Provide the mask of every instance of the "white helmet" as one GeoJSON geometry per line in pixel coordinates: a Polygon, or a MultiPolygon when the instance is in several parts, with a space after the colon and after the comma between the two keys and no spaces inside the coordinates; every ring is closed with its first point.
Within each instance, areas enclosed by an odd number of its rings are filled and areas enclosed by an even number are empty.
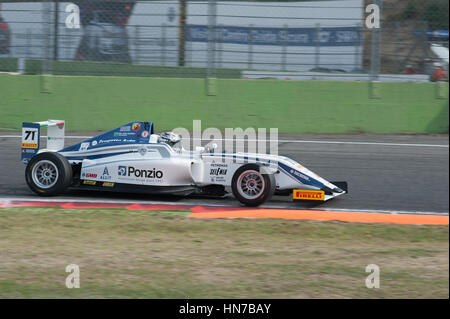
{"type": "Polygon", "coordinates": [[[181,136],[172,132],[164,132],[159,135],[159,139],[158,142],[165,143],[171,145],[172,145],[180,141],[181,140],[181,136]]]}

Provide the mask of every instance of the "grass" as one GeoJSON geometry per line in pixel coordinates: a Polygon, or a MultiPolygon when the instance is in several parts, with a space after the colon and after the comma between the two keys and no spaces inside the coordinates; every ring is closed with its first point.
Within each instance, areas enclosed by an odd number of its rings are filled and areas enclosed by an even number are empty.
{"type": "MultiPolygon", "coordinates": [[[[300,81],[256,80],[217,79],[217,96],[205,96],[205,81],[201,79],[110,77],[78,77],[56,76],[49,77],[8,75],[2,74],[0,78],[0,127],[8,129],[20,129],[22,121],[38,121],[50,118],[66,120],[68,131],[90,131],[110,129],[131,121],[149,120],[154,122],[157,130],[170,130],[177,127],[192,129],[192,119],[202,119],[202,127],[233,128],[278,128],[280,133],[345,133],[360,132],[383,133],[439,133],[448,132],[448,99],[436,99],[435,83],[379,83],[380,99],[369,99],[368,84],[362,82],[300,81]],[[50,93],[41,93],[40,78],[44,78],[50,93]]],[[[448,97],[448,85],[442,85],[443,92],[448,97]]]]}
{"type": "Polygon", "coordinates": [[[448,227],[432,226],[391,225],[327,222],[241,219],[223,220],[192,219],[185,217],[191,212],[181,211],[129,211],[121,209],[100,209],[68,210],[44,208],[5,208],[0,210],[0,298],[449,298],[449,242],[448,227]],[[381,289],[366,289],[365,284],[365,266],[376,263],[380,268],[381,289]],[[66,289],[65,284],[65,266],[73,263],[80,266],[80,289],[66,289]]]}

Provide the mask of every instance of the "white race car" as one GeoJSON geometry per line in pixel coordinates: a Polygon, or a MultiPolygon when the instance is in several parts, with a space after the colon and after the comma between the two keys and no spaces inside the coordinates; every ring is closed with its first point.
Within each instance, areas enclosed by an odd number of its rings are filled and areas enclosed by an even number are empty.
{"type": "Polygon", "coordinates": [[[27,163],[26,172],[26,181],[31,190],[40,195],[47,196],[61,194],[68,188],[76,188],[125,192],[143,192],[157,194],[224,196],[231,190],[236,199],[246,206],[257,206],[270,199],[273,194],[290,195],[295,200],[312,200],[325,201],[347,193],[347,182],[329,182],[290,158],[265,154],[235,153],[215,153],[213,147],[198,147],[193,151],[185,150],[181,145],[181,137],[173,132],[154,134],[153,123],[142,121],[132,122],[74,145],[64,148],[64,137],[65,121],[51,120],[43,122],[24,122],[22,129],[22,162],[27,163]],[[47,126],[47,149],[41,148],[40,136],[42,126],[47,126]]]}

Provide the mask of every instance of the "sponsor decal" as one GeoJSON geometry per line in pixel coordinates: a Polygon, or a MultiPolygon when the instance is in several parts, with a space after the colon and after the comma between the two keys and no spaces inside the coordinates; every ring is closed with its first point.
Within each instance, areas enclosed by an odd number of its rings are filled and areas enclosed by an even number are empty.
{"type": "Polygon", "coordinates": [[[132,130],[135,132],[139,131],[141,127],[140,124],[141,123],[134,123],[132,126],[132,130]]]}
{"type": "Polygon", "coordinates": [[[22,143],[22,148],[32,148],[36,149],[38,148],[38,144],[36,143],[22,143]]]}
{"type": "Polygon", "coordinates": [[[228,164],[220,163],[211,163],[210,166],[210,170],[209,174],[210,176],[211,182],[224,182],[226,181],[225,176],[227,173],[228,168],[228,164]]]}
{"type": "Polygon", "coordinates": [[[119,166],[118,169],[118,176],[132,177],[141,178],[155,179],[159,179],[163,178],[163,172],[154,168],[152,169],[139,169],[132,166],[119,166]]]}
{"type": "Polygon", "coordinates": [[[85,176],[87,178],[97,178],[97,174],[93,173],[86,173],[85,176]]]}
{"type": "Polygon", "coordinates": [[[298,190],[294,189],[293,192],[293,199],[300,200],[324,200],[324,191],[318,190],[298,190]]]}
{"type": "Polygon", "coordinates": [[[120,131],[123,132],[129,132],[131,131],[131,127],[129,126],[122,126],[121,128],[120,126],[120,131]]]}
{"type": "Polygon", "coordinates": [[[147,148],[145,147],[141,147],[138,152],[140,153],[140,155],[144,156],[146,154],[147,150],[147,148]]]}
{"type": "Polygon", "coordinates": [[[223,167],[227,168],[228,166],[228,164],[220,163],[214,163],[214,162],[209,166],[214,167],[223,167]]]}
{"type": "Polygon", "coordinates": [[[79,150],[79,151],[83,151],[87,150],[90,144],[91,143],[87,142],[85,143],[81,143],[79,150]]]}
{"type": "Polygon", "coordinates": [[[102,186],[105,187],[114,187],[114,184],[116,183],[110,182],[103,182],[102,186]]]}
{"type": "Polygon", "coordinates": [[[92,142],[92,146],[93,146],[97,145],[97,141],[95,140],[93,141],[92,142]]]}
{"type": "Polygon", "coordinates": [[[142,135],[143,138],[147,138],[149,134],[148,131],[143,131],[141,135],[142,135]]]}
{"type": "Polygon", "coordinates": [[[105,180],[110,180],[111,178],[110,174],[109,173],[108,169],[105,165],[105,168],[104,168],[102,176],[101,175],[100,179],[105,180]]]}
{"type": "Polygon", "coordinates": [[[290,173],[299,177],[305,180],[309,181],[310,179],[309,177],[295,170],[291,169],[290,172],[290,173]]]}
{"type": "Polygon", "coordinates": [[[133,132],[114,132],[114,137],[124,137],[133,136],[136,134],[133,132]]]}
{"type": "Polygon", "coordinates": [[[134,139],[129,139],[123,138],[125,139],[116,138],[112,138],[114,139],[108,139],[104,140],[102,139],[97,142],[100,144],[110,143],[119,142],[128,142],[132,143],[137,141],[134,139]]]}
{"type": "Polygon", "coordinates": [[[120,142],[123,140],[121,139],[112,139],[102,140],[103,139],[99,140],[99,144],[107,143],[116,142],[120,142]]]}
{"type": "Polygon", "coordinates": [[[84,179],[83,184],[92,185],[96,185],[96,181],[86,180],[85,181],[84,179]]]}
{"type": "Polygon", "coordinates": [[[119,166],[118,169],[118,176],[126,176],[127,168],[126,166],[119,166]]]}
{"type": "Polygon", "coordinates": [[[219,168],[211,168],[210,171],[210,175],[216,175],[214,176],[222,175],[226,175],[227,171],[227,169],[219,168]]]}

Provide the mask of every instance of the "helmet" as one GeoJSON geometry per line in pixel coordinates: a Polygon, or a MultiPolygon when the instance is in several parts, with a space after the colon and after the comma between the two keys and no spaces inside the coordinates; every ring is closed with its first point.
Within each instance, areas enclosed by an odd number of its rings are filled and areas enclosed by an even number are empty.
{"type": "Polygon", "coordinates": [[[172,146],[173,145],[181,140],[181,136],[172,132],[164,132],[159,135],[159,137],[158,142],[163,143],[165,143],[172,146]]]}

